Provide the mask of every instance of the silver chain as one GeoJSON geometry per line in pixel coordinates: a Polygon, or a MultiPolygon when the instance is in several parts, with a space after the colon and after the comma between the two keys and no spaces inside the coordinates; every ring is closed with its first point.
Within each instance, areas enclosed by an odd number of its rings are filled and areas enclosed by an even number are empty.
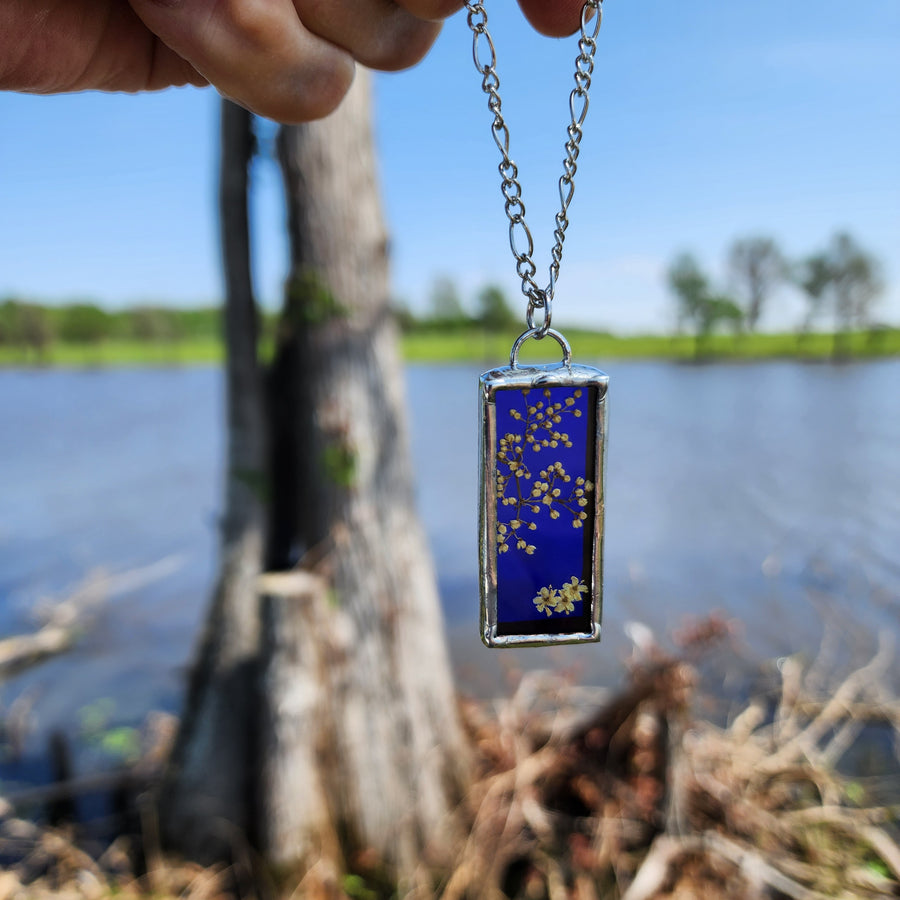
{"type": "Polygon", "coordinates": [[[560,210],[555,216],[554,245],[552,249],[548,285],[541,289],[535,279],[537,268],[533,260],[534,242],[525,218],[525,208],[516,164],[509,155],[509,131],[502,114],[495,47],[487,27],[487,14],[482,1],[466,2],[468,24],[473,33],[473,59],[477,70],[482,76],[482,89],[488,96],[488,109],[494,116],[491,128],[493,138],[503,158],[499,168],[506,213],[509,220],[509,239],[523,293],[528,299],[526,321],[529,329],[536,331],[536,337],[544,337],[550,329],[551,307],[559,272],[568,220],[567,212],[574,194],[574,181],[583,129],[589,106],[589,91],[602,16],[602,0],[586,0],[582,10],[580,35],[574,73],[575,85],[569,97],[570,120],[565,145],[564,173],[559,180],[560,210]],[[535,312],[538,308],[544,310],[541,324],[535,327],[535,312]]]}

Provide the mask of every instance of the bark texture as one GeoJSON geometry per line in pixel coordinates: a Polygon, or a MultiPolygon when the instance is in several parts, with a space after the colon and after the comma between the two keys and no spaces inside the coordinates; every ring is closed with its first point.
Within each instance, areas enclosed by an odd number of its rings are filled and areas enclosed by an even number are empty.
{"type": "Polygon", "coordinates": [[[183,724],[160,800],[164,835],[186,854],[205,861],[225,856],[246,835],[273,864],[292,867],[325,857],[337,868],[355,865],[360,853],[386,876],[409,882],[418,866],[439,859],[454,810],[468,783],[467,745],[459,722],[433,568],[415,508],[405,420],[406,403],[388,286],[387,239],[379,199],[371,125],[368,75],[362,72],[338,113],[321,122],[282,129],[278,140],[289,214],[291,266],[273,363],[265,373],[258,362],[256,314],[251,283],[247,202],[247,169],[253,150],[251,119],[241,108],[224,103],[222,125],[221,213],[226,283],[228,470],[220,576],[190,686],[183,724]]]}
{"type": "Polygon", "coordinates": [[[266,430],[262,376],[257,359],[257,314],[251,280],[248,217],[248,166],[255,147],[250,112],[224,100],[221,115],[221,153],[219,191],[223,261],[225,278],[226,408],[227,444],[225,510],[221,523],[220,572],[190,678],[186,703],[171,765],[160,793],[161,822],[165,838],[188,856],[205,861],[222,857],[235,842],[236,827],[245,833],[251,827],[256,760],[255,731],[251,726],[258,704],[257,691],[259,632],[257,581],[263,565],[266,515],[265,502],[266,430]]]}
{"type": "Polygon", "coordinates": [[[266,842],[271,856],[284,863],[304,855],[325,814],[345,853],[372,848],[389,867],[408,873],[427,850],[439,851],[443,833],[466,780],[466,750],[457,714],[434,575],[423,531],[415,511],[405,419],[406,401],[389,296],[386,233],[380,203],[371,127],[368,75],[362,71],[339,111],[322,122],[283,128],[278,144],[287,190],[292,264],[270,393],[277,438],[272,468],[277,480],[284,469],[293,474],[292,491],[273,496],[271,562],[283,566],[299,556],[302,568],[316,573],[328,588],[293,597],[269,597],[265,676],[269,721],[279,724],[266,733],[264,820],[274,827],[266,842]],[[312,788],[305,792],[285,787],[299,779],[312,788]]]}

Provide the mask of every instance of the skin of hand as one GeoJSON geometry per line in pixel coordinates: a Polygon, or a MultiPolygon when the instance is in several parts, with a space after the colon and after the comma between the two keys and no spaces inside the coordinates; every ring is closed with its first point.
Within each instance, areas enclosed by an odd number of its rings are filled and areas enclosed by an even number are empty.
{"type": "MultiPolygon", "coordinates": [[[[355,63],[382,70],[400,70],[416,64],[428,51],[440,31],[441,21],[462,7],[462,0],[1,0],[0,5],[0,89],[36,93],[58,93],[93,89],[132,92],[184,85],[213,85],[224,95],[259,114],[287,124],[325,116],[337,106],[352,82],[355,63]]],[[[518,0],[527,20],[542,34],[559,37],[572,33],[579,25],[582,0],[518,0]]]]}

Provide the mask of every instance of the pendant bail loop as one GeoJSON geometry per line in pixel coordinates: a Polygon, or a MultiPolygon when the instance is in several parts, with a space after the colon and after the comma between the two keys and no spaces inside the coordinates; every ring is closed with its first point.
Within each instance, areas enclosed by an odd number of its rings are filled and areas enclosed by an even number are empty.
{"type": "Polygon", "coordinates": [[[551,296],[547,291],[538,290],[530,292],[526,316],[526,321],[529,331],[534,332],[534,336],[539,340],[545,337],[551,330],[552,302],[551,296]],[[535,321],[535,309],[543,309],[543,318],[538,325],[535,321]]]}
{"type": "Polygon", "coordinates": [[[565,337],[559,332],[553,329],[548,329],[545,335],[540,334],[538,328],[531,328],[521,334],[514,343],[510,355],[510,366],[513,370],[518,368],[518,355],[523,344],[530,339],[540,340],[545,336],[550,336],[556,340],[563,352],[563,358],[562,363],[567,368],[571,367],[571,348],[565,337]]]}

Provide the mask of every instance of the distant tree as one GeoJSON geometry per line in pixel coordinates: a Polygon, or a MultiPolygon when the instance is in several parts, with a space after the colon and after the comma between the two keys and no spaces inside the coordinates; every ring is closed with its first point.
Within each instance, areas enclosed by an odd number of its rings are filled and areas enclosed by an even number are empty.
{"type": "Polygon", "coordinates": [[[11,298],[0,303],[0,346],[18,346],[20,342],[20,304],[11,298]]]}
{"type": "Polygon", "coordinates": [[[668,283],[677,300],[679,328],[688,325],[695,335],[694,355],[696,359],[704,355],[708,337],[721,324],[728,324],[735,331],[739,330],[743,321],[743,311],[731,298],[713,292],[708,278],[692,255],[684,252],[673,262],[668,271],[668,283]]]}
{"type": "Polygon", "coordinates": [[[825,303],[826,295],[832,283],[832,270],[827,254],[823,253],[816,253],[802,260],[794,269],[793,280],[801,290],[805,296],[807,304],[807,311],[802,324],[802,331],[805,335],[810,331],[816,319],[820,314],[825,303]]]}
{"type": "Polygon", "coordinates": [[[109,335],[112,325],[111,315],[93,304],[76,304],[62,308],[59,331],[61,339],[74,343],[84,344],[97,343],[109,335]]]}
{"type": "Polygon", "coordinates": [[[179,333],[184,337],[195,338],[217,338],[221,336],[223,329],[222,314],[220,309],[214,307],[182,310],[177,311],[179,333]]]}
{"type": "Polygon", "coordinates": [[[10,299],[0,304],[0,344],[19,348],[24,351],[33,350],[39,357],[43,357],[49,344],[53,340],[54,330],[46,308],[39,305],[10,299]]]}
{"type": "Polygon", "coordinates": [[[743,329],[746,319],[746,314],[739,304],[730,297],[723,295],[708,296],[704,305],[704,325],[705,333],[710,333],[718,327],[722,326],[736,334],[743,329]]]}
{"type": "Polygon", "coordinates": [[[447,325],[458,325],[466,322],[468,318],[463,307],[457,287],[453,280],[443,275],[437,279],[433,285],[430,297],[430,318],[436,323],[447,325]]]}
{"type": "Polygon", "coordinates": [[[157,341],[171,341],[177,339],[181,334],[182,328],[178,313],[174,310],[158,307],[142,306],[129,311],[128,318],[128,336],[140,341],[152,342],[157,341]]]}
{"type": "Polygon", "coordinates": [[[796,281],[807,296],[809,307],[805,324],[806,331],[823,308],[829,307],[834,321],[834,357],[843,357],[849,354],[849,332],[869,327],[873,306],[883,288],[880,262],[864,249],[848,233],[836,233],[825,250],[809,257],[799,266],[796,281]]]}
{"type": "Polygon", "coordinates": [[[502,289],[496,286],[487,286],[480,291],[478,295],[477,320],[480,325],[491,332],[511,328],[516,322],[516,316],[511,307],[505,294],[502,289]]]}
{"type": "Polygon", "coordinates": [[[20,312],[21,343],[27,348],[34,351],[39,358],[43,358],[54,337],[54,330],[50,319],[45,308],[35,304],[22,304],[20,312]]]}
{"type": "Polygon", "coordinates": [[[862,329],[868,326],[875,301],[883,289],[880,263],[877,259],[862,248],[848,233],[838,233],[833,237],[828,250],[833,279],[835,324],[837,333],[845,333],[853,329],[862,329]]]}
{"type": "Polygon", "coordinates": [[[405,333],[412,330],[417,326],[418,322],[417,318],[407,302],[402,301],[396,301],[392,304],[393,314],[396,322],[401,331],[405,333]]]}
{"type": "Polygon", "coordinates": [[[676,298],[678,328],[680,332],[687,324],[695,331],[705,299],[709,293],[709,284],[707,276],[702,272],[697,261],[691,254],[683,253],[671,265],[667,274],[668,283],[676,298]]]}
{"type": "Polygon", "coordinates": [[[744,321],[749,332],[755,330],[766,303],[778,284],[786,278],[787,268],[785,259],[774,240],[766,237],[750,237],[735,241],[730,248],[728,256],[728,265],[732,283],[743,301],[744,321]]]}

